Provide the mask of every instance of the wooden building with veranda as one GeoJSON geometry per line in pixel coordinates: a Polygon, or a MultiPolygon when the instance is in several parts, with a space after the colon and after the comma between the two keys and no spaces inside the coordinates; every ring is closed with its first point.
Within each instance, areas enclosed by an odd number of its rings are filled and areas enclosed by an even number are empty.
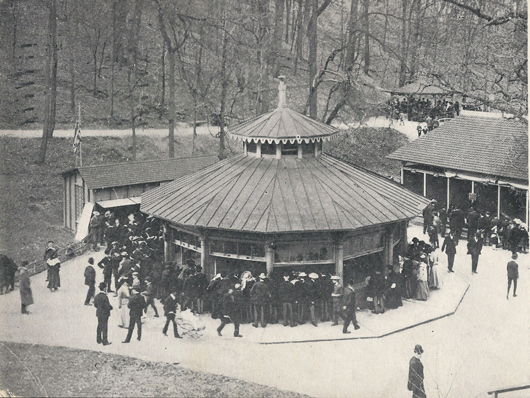
{"type": "Polygon", "coordinates": [[[161,159],[86,166],[73,168],[62,173],[63,181],[63,212],[64,228],[76,232],[78,228],[78,223],[86,205],[100,210],[107,209],[124,209],[139,208],[142,193],[176,179],[195,172],[213,164],[219,160],[215,155],[181,158],[161,159]]]}
{"type": "Polygon", "coordinates": [[[499,114],[491,114],[483,113],[483,115],[461,115],[445,123],[431,132],[400,148],[387,157],[401,161],[401,183],[410,190],[425,197],[437,200],[438,206],[448,209],[453,205],[465,211],[472,206],[481,211],[488,211],[499,218],[503,216],[520,219],[527,224],[529,219],[528,176],[528,122],[512,118],[506,118],[499,114]]]}
{"type": "Polygon", "coordinates": [[[416,217],[428,202],[425,198],[409,191],[389,179],[339,160],[322,152],[322,143],[333,138],[340,133],[337,129],[309,118],[285,106],[285,85],[281,83],[279,107],[273,111],[242,123],[230,129],[231,137],[243,143],[243,153],[224,160],[204,169],[144,193],[142,197],[141,211],[159,219],[164,223],[166,231],[165,253],[167,261],[180,260],[177,256],[189,256],[200,263],[206,275],[210,278],[223,270],[228,273],[250,271],[256,276],[262,273],[299,271],[335,274],[346,279],[362,280],[363,273],[377,266],[392,264],[401,250],[407,245],[407,225],[410,219],[416,217]]]}

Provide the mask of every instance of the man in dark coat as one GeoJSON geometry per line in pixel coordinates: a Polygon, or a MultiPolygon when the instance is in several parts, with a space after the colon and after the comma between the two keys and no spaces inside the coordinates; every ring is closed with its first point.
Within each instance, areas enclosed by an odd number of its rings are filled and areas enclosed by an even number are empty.
{"type": "Polygon", "coordinates": [[[107,285],[110,290],[111,279],[112,277],[112,268],[111,253],[110,249],[106,249],[105,252],[105,257],[102,258],[97,264],[99,268],[103,270],[103,275],[105,284],[107,285]]]}
{"type": "Polygon", "coordinates": [[[177,307],[178,303],[176,294],[177,293],[173,292],[167,296],[164,302],[163,306],[164,310],[164,314],[166,317],[166,322],[163,331],[164,336],[167,336],[167,333],[170,322],[173,324],[174,336],[176,338],[183,338],[179,334],[177,324],[175,320],[177,307]]]}
{"type": "Polygon", "coordinates": [[[460,208],[456,207],[450,214],[450,228],[454,233],[455,238],[455,242],[457,245],[460,239],[465,218],[464,219],[464,214],[460,208]]]}
{"type": "Polygon", "coordinates": [[[429,225],[432,225],[433,221],[434,204],[435,202],[433,199],[423,210],[423,218],[424,222],[423,227],[423,234],[425,234],[429,225]]]}
{"type": "Polygon", "coordinates": [[[90,301],[95,295],[96,272],[94,268],[93,269],[94,260],[91,256],[88,260],[89,265],[85,269],[84,273],[85,281],[85,285],[89,286],[86,298],[84,304],[88,306],[90,305],[90,301]]]}
{"type": "Polygon", "coordinates": [[[472,263],[472,273],[474,274],[478,274],[477,270],[479,257],[481,253],[482,247],[482,243],[477,234],[475,236],[471,238],[467,245],[468,250],[467,254],[471,255],[472,263]]]}
{"type": "Polygon", "coordinates": [[[507,294],[506,298],[509,299],[509,294],[512,281],[514,286],[513,293],[513,297],[517,297],[516,291],[517,289],[517,282],[519,274],[518,273],[518,265],[515,260],[516,260],[518,256],[517,253],[512,253],[512,260],[508,262],[507,267],[507,273],[508,281],[507,294]]]}
{"type": "Polygon", "coordinates": [[[454,260],[456,252],[456,240],[453,231],[451,230],[449,235],[446,236],[442,245],[441,250],[441,251],[446,253],[447,254],[448,262],[448,272],[454,272],[453,270],[454,260]]]}
{"type": "Polygon", "coordinates": [[[309,273],[309,281],[305,285],[306,292],[308,299],[308,305],[310,312],[311,322],[314,327],[318,326],[317,319],[315,312],[315,308],[320,299],[320,290],[317,282],[318,274],[314,273],[309,273]]]}
{"type": "Polygon", "coordinates": [[[426,398],[425,390],[424,385],[424,378],[423,365],[421,361],[421,356],[423,352],[421,345],[416,345],[414,349],[414,356],[410,359],[409,364],[409,371],[407,389],[413,393],[412,398],[426,398]]]}
{"type": "Polygon", "coordinates": [[[467,217],[468,231],[468,240],[471,240],[476,234],[478,227],[478,226],[480,215],[474,208],[475,207],[471,207],[467,217]]]}
{"type": "Polygon", "coordinates": [[[137,340],[140,341],[142,333],[142,327],[141,318],[143,314],[144,310],[146,306],[145,298],[136,289],[132,289],[131,293],[131,297],[128,305],[130,317],[130,321],[126,338],[122,343],[129,343],[131,339],[134,329],[136,323],[137,326],[137,340]]]}
{"type": "Polygon", "coordinates": [[[283,278],[284,280],[279,284],[278,289],[278,294],[280,299],[282,303],[282,308],[283,320],[284,326],[288,326],[289,323],[291,327],[295,326],[293,314],[293,305],[294,299],[293,292],[294,288],[293,284],[289,280],[289,275],[284,275],[283,278]]]}
{"type": "Polygon", "coordinates": [[[92,242],[92,248],[94,251],[98,251],[98,244],[101,240],[103,225],[102,227],[103,222],[103,218],[98,211],[94,211],[89,223],[89,229],[90,227],[89,235],[90,239],[88,240],[92,242]]]}
{"type": "Polygon", "coordinates": [[[265,282],[266,275],[262,272],[259,277],[259,281],[254,284],[250,292],[251,302],[254,308],[254,321],[253,326],[257,328],[258,324],[259,314],[261,319],[261,326],[266,328],[265,309],[270,295],[268,286],[265,282]]]}
{"type": "Polygon", "coordinates": [[[332,300],[333,305],[332,326],[338,325],[338,320],[340,313],[341,306],[342,302],[342,298],[344,291],[342,284],[340,282],[340,276],[333,276],[330,278],[333,284],[333,289],[331,294],[332,300]]]}
{"type": "Polygon", "coordinates": [[[150,305],[153,309],[155,313],[154,317],[158,318],[159,316],[157,307],[156,307],[154,299],[155,299],[155,295],[154,286],[152,282],[150,277],[149,276],[146,280],[146,289],[144,293],[145,299],[146,300],[145,313],[147,313],[147,310],[150,305]]]}
{"type": "Polygon", "coordinates": [[[26,265],[29,263],[25,260],[19,268],[20,273],[19,274],[19,287],[21,299],[21,314],[29,314],[26,307],[34,303],[30,283],[30,277],[26,265]]]}
{"type": "Polygon", "coordinates": [[[242,293],[240,289],[241,285],[237,283],[234,288],[230,288],[223,296],[222,305],[221,325],[217,329],[218,335],[222,336],[221,332],[227,323],[231,321],[234,325],[234,337],[244,337],[239,334],[239,330],[242,313],[242,293]]]}
{"type": "Polygon", "coordinates": [[[110,303],[105,291],[107,286],[103,281],[99,285],[100,293],[97,294],[94,299],[94,306],[96,309],[96,315],[98,319],[97,334],[97,343],[100,344],[107,345],[111,344],[108,340],[108,319],[110,316],[110,312],[113,308],[110,303]]]}
{"type": "Polygon", "coordinates": [[[347,330],[350,322],[353,323],[355,330],[358,330],[360,327],[357,322],[356,317],[356,301],[355,292],[353,286],[354,282],[351,278],[347,283],[347,286],[344,290],[342,300],[344,319],[343,333],[346,334],[352,333],[347,330]]]}

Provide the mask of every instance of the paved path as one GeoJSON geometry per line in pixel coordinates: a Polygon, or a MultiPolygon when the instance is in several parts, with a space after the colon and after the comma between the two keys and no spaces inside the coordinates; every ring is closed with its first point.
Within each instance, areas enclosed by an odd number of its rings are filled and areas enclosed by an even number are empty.
{"type": "MultiPolygon", "coordinates": [[[[505,293],[507,252],[486,247],[481,257],[477,275],[472,276],[469,256],[465,256],[465,247],[463,242],[459,245],[455,266],[457,276],[471,285],[457,312],[453,315],[382,338],[363,340],[330,341],[295,344],[264,345],[249,341],[255,329],[248,325],[241,326],[242,340],[231,337],[232,326],[228,325],[223,337],[217,337],[212,327],[218,325],[211,320],[202,338],[177,340],[162,335],[163,318],[154,318],[151,308],[144,324],[143,341],[137,342],[134,338],[129,345],[121,344],[127,331],[117,327],[117,300],[110,297],[115,309],[111,317],[109,335],[112,345],[104,347],[95,343],[96,318],[94,308],[82,305],[87,288],[82,284],[87,255],[64,264],[61,270],[62,288],[54,294],[45,289],[44,273],[31,278],[36,304],[30,307],[31,315],[21,316],[18,291],[0,297],[0,340],[53,345],[108,352],[150,360],[175,363],[191,369],[225,375],[279,388],[324,397],[411,397],[406,388],[408,365],[415,344],[421,344],[425,350],[422,360],[425,366],[425,381],[428,397],[487,397],[486,391],[494,388],[528,382],[530,371],[529,282],[529,255],[521,255],[519,261],[520,268],[519,297],[506,300],[505,293]]],[[[399,309],[377,316],[383,320],[400,315],[399,309]]],[[[421,236],[421,227],[410,227],[409,237],[421,236]]],[[[451,282],[448,274],[443,273],[447,290],[451,282]]],[[[283,330],[283,326],[271,325],[271,329],[283,330]]],[[[430,301],[423,304],[428,311],[430,301]]],[[[103,278],[98,270],[98,282],[103,278]]]]}

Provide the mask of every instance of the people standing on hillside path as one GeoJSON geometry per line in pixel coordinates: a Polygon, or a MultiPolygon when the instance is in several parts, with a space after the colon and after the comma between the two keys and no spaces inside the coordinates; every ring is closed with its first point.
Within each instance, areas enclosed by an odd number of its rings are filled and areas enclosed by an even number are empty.
{"type": "Polygon", "coordinates": [[[89,265],[85,269],[84,273],[85,281],[85,285],[89,286],[88,290],[84,305],[88,306],[92,305],[90,303],[90,299],[94,298],[95,294],[96,272],[94,268],[93,269],[94,260],[91,256],[88,260],[89,265]]]}
{"type": "Polygon", "coordinates": [[[507,275],[508,279],[507,294],[506,298],[509,299],[509,296],[510,288],[513,280],[513,297],[517,297],[516,291],[517,289],[517,281],[519,276],[518,271],[518,265],[515,260],[516,260],[518,256],[517,253],[512,253],[512,260],[507,263],[507,275]]]}
{"type": "Polygon", "coordinates": [[[482,243],[478,235],[479,234],[475,234],[468,243],[467,246],[468,250],[466,254],[471,255],[472,265],[472,274],[477,274],[478,263],[479,257],[481,253],[482,247],[482,243]]]}
{"type": "Polygon", "coordinates": [[[456,252],[456,241],[453,231],[451,230],[449,234],[445,238],[441,248],[441,251],[446,253],[447,254],[448,262],[448,272],[454,272],[453,270],[454,260],[456,252]]]}
{"type": "Polygon", "coordinates": [[[353,287],[354,282],[352,278],[347,282],[347,286],[344,290],[342,301],[342,306],[344,321],[343,330],[343,334],[350,334],[351,332],[347,330],[350,323],[353,323],[355,331],[356,329],[357,331],[360,327],[357,322],[356,315],[356,300],[355,291],[353,287]]]}
{"type": "Polygon", "coordinates": [[[110,312],[113,308],[109,301],[109,300],[105,291],[107,286],[103,281],[99,285],[100,292],[94,299],[94,306],[96,309],[96,315],[98,319],[97,334],[97,343],[105,346],[111,344],[108,340],[108,319],[110,316],[110,312]]]}
{"type": "Polygon", "coordinates": [[[426,398],[426,395],[424,385],[424,369],[423,365],[421,361],[421,357],[424,352],[421,345],[416,345],[414,349],[414,356],[410,359],[409,363],[409,367],[408,382],[407,387],[409,391],[412,391],[412,398],[426,398]]]}
{"type": "Polygon", "coordinates": [[[128,307],[130,310],[129,315],[130,319],[129,324],[128,333],[125,340],[121,343],[129,343],[131,339],[134,329],[135,325],[137,325],[137,340],[141,342],[142,328],[142,324],[141,320],[145,307],[145,301],[144,296],[140,294],[138,290],[132,288],[131,293],[131,297],[129,301],[128,307]]]}
{"type": "Polygon", "coordinates": [[[179,334],[177,324],[175,320],[177,308],[178,304],[175,292],[171,292],[166,298],[164,302],[164,314],[166,317],[166,322],[162,332],[163,332],[164,336],[167,336],[167,333],[170,322],[173,324],[174,337],[179,339],[183,338],[179,334]]]}
{"type": "Polygon", "coordinates": [[[21,314],[30,314],[27,309],[28,306],[34,303],[32,292],[30,284],[30,277],[27,268],[28,262],[24,261],[19,268],[19,287],[21,299],[21,314]]]}
{"type": "Polygon", "coordinates": [[[57,289],[61,286],[60,281],[60,269],[61,263],[58,257],[58,251],[55,247],[53,241],[49,241],[44,256],[48,266],[48,287],[51,292],[57,291],[57,289]]]}

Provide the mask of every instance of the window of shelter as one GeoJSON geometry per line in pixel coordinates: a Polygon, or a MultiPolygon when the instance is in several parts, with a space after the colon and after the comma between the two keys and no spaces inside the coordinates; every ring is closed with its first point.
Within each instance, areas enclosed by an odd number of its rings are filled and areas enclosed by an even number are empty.
{"type": "Polygon", "coordinates": [[[282,149],[281,151],[282,155],[297,155],[298,149],[298,144],[296,143],[291,143],[287,142],[287,143],[282,144],[282,149]]]}
{"type": "Polygon", "coordinates": [[[261,154],[264,155],[275,155],[276,153],[276,144],[274,143],[268,143],[266,142],[261,144],[261,154]]]}

